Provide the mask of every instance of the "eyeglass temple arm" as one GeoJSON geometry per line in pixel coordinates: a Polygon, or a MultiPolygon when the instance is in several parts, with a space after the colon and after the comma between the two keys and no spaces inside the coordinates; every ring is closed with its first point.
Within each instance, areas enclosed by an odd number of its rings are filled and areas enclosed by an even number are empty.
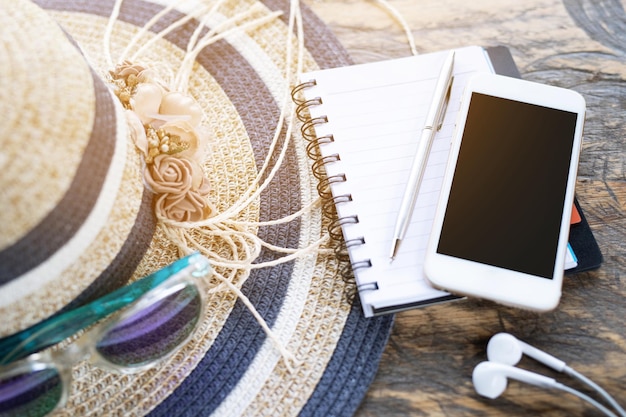
{"type": "Polygon", "coordinates": [[[56,344],[60,342],[111,314],[131,304],[147,292],[160,284],[190,264],[190,259],[195,255],[191,255],[177,261],[162,269],[133,283],[118,289],[90,303],[70,311],[53,316],[29,328],[0,340],[0,366],[22,358],[56,344]]]}

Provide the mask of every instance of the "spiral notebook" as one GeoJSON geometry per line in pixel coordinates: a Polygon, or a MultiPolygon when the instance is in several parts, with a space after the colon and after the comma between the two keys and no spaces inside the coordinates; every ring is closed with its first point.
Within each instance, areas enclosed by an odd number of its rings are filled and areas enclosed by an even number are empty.
{"type": "Polygon", "coordinates": [[[410,225],[395,260],[391,264],[389,254],[396,217],[413,157],[439,72],[447,51],[426,54],[410,57],[310,72],[302,75],[300,85],[295,88],[292,95],[298,106],[296,113],[303,123],[302,132],[308,143],[307,151],[313,160],[312,169],[319,181],[318,189],[322,198],[336,210],[329,232],[334,241],[341,242],[347,254],[365,316],[369,317],[452,300],[458,297],[431,287],[423,274],[423,260],[450,147],[455,120],[464,86],[471,75],[478,72],[493,72],[520,77],[507,48],[501,47],[487,49],[475,46],[456,49],[454,76],[450,99],[442,127],[435,138],[410,225]]]}

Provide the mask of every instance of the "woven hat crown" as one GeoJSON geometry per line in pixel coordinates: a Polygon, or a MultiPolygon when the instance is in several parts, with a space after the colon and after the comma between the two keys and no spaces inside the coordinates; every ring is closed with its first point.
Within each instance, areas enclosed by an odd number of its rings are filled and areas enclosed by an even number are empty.
{"type": "Polygon", "coordinates": [[[130,143],[122,107],[103,80],[93,71],[75,43],[45,11],[26,0],[2,2],[0,17],[0,57],[3,63],[0,69],[0,195],[4,205],[0,213],[0,315],[4,318],[0,336],[4,336],[29,326],[73,303],[82,303],[125,283],[148,247],[155,226],[139,172],[141,159],[130,143]]]}

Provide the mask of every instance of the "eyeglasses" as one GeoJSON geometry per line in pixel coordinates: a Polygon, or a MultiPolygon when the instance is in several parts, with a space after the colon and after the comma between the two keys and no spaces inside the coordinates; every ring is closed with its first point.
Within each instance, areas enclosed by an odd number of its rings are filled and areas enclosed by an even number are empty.
{"type": "Polygon", "coordinates": [[[205,308],[206,280],[211,270],[208,260],[199,254],[191,254],[150,275],[90,303],[46,320],[28,329],[0,341],[0,417],[43,416],[57,408],[63,407],[67,399],[71,380],[71,366],[75,363],[88,358],[98,366],[124,373],[134,373],[145,369],[166,358],[189,339],[203,316],[205,308]],[[64,349],[41,351],[66,339],[97,322],[99,322],[64,349]]]}

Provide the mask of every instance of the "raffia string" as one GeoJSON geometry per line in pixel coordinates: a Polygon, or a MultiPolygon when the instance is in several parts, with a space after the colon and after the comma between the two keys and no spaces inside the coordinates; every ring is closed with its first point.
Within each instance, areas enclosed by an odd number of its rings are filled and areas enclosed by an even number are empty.
{"type": "MultiPolygon", "coordinates": [[[[204,7],[200,7],[192,13],[186,14],[180,19],[164,29],[160,32],[156,36],[145,43],[128,59],[131,61],[135,61],[147,50],[151,47],[159,40],[176,29],[182,26],[198,16],[201,16],[208,9],[204,7]]],[[[172,3],[170,5],[159,12],[148,22],[142,27],[140,31],[134,39],[134,42],[130,42],[119,58],[122,62],[127,56],[131,49],[135,46],[138,39],[147,33],[149,29],[157,23],[161,18],[174,9],[177,4],[181,2],[180,0],[172,3]]]]}
{"type": "MultiPolygon", "coordinates": [[[[295,120],[294,104],[291,98],[291,87],[297,84],[300,75],[303,71],[304,53],[304,32],[299,0],[290,0],[286,46],[285,79],[279,117],[266,158],[253,181],[234,203],[220,213],[213,213],[209,218],[191,222],[179,222],[157,214],[159,225],[168,239],[176,245],[182,255],[198,250],[210,259],[213,266],[220,269],[214,274],[220,283],[210,292],[231,291],[246,305],[282,356],[288,369],[292,370],[299,362],[295,356],[285,348],[250,301],[241,291],[245,279],[253,269],[272,267],[298,258],[330,253],[331,249],[323,247],[329,240],[327,233],[305,247],[291,248],[278,247],[262,240],[254,231],[263,226],[284,224],[295,220],[319,207],[319,199],[288,216],[263,222],[237,220],[238,216],[259,198],[272,181],[282,164],[291,141],[295,120]],[[254,263],[264,248],[281,255],[273,261],[254,263]],[[221,249],[219,253],[200,242],[196,236],[219,240],[221,249]],[[281,142],[281,133],[286,130],[285,139],[281,142]],[[271,168],[273,156],[277,156],[271,168]],[[228,256],[223,255],[224,247],[228,256]]],[[[174,30],[195,19],[199,22],[190,38],[180,67],[172,74],[167,74],[172,91],[186,93],[193,66],[199,53],[208,46],[220,40],[254,28],[276,19],[282,12],[268,12],[258,4],[219,23],[201,35],[208,23],[218,12],[226,0],[217,0],[211,6],[204,4],[194,7],[193,12],[185,14],[142,45],[136,45],[157,22],[187,0],[178,0],[172,2],[151,18],[131,40],[116,61],[120,63],[126,60],[136,63],[149,48],[174,30]],[[137,49],[129,58],[130,50],[137,49]]],[[[116,0],[103,37],[106,60],[112,69],[115,65],[110,46],[113,29],[119,15],[123,0],[116,0]]],[[[386,0],[375,0],[381,5],[396,19],[404,30],[412,53],[417,54],[415,43],[408,25],[397,10],[386,0]]]]}
{"type": "Polygon", "coordinates": [[[416,46],[415,40],[412,34],[412,32],[407,22],[399,11],[387,0],[375,0],[378,4],[382,6],[397,22],[403,30],[405,34],[410,50],[413,55],[418,55],[419,53],[416,46]]]}
{"type": "MultiPolygon", "coordinates": [[[[293,215],[267,223],[251,222],[233,222],[233,218],[255,201],[269,185],[283,162],[292,135],[293,127],[292,119],[287,124],[286,139],[281,148],[277,159],[272,169],[263,182],[259,183],[269,166],[271,158],[275,153],[279,142],[281,130],[284,125],[287,115],[293,116],[292,104],[290,98],[290,87],[293,83],[297,74],[288,73],[293,61],[292,36],[294,25],[298,22],[299,39],[302,39],[302,26],[298,1],[292,1],[291,5],[287,46],[287,70],[285,88],[278,124],[271,142],[268,155],[251,186],[241,195],[237,201],[223,212],[202,221],[190,222],[177,222],[161,216],[159,220],[165,229],[171,228],[192,231],[204,230],[210,232],[216,230],[215,225],[239,225],[239,235],[244,234],[243,229],[270,224],[278,224],[290,222],[306,213],[319,204],[318,202],[308,206],[293,215]]],[[[273,262],[256,266],[261,267],[287,262],[296,257],[312,253],[312,249],[319,247],[320,243],[316,242],[311,246],[294,251],[293,256],[278,259],[273,262]]],[[[211,32],[204,37],[204,41],[198,41],[198,46],[191,50],[195,57],[199,51],[217,37],[222,38],[227,34],[213,35],[211,32]]],[[[185,247],[186,243],[193,242],[192,233],[184,231],[175,235],[182,239],[175,240],[179,246],[185,247]]],[[[298,45],[298,54],[297,63],[299,70],[296,72],[301,72],[304,47],[302,41],[298,45]]],[[[236,263],[220,263],[226,267],[241,267],[241,262],[238,258],[236,263]]],[[[250,265],[259,252],[253,251],[254,256],[247,258],[246,264],[250,265]]],[[[250,240],[259,239],[254,233],[250,233],[245,236],[250,240]]],[[[262,19],[263,23],[269,18],[275,18],[277,13],[262,19]]],[[[228,30],[245,29],[249,24],[228,30]]],[[[196,249],[203,250],[196,244],[196,249]]],[[[193,36],[191,41],[195,40],[193,36]]]]}
{"type": "Polygon", "coordinates": [[[233,292],[235,293],[240,300],[244,303],[254,316],[270,339],[279,351],[285,362],[285,366],[289,372],[293,372],[296,367],[303,363],[302,361],[296,358],[294,354],[284,347],[280,340],[276,337],[263,318],[258,312],[246,295],[241,292],[240,288],[233,284],[231,280],[224,277],[220,274],[214,274],[218,279],[233,292]]]}
{"type": "MultiPolygon", "coordinates": [[[[331,250],[321,248],[328,240],[327,234],[307,246],[294,249],[279,247],[264,241],[253,231],[259,227],[290,222],[319,207],[319,200],[312,202],[297,212],[285,217],[264,222],[242,221],[236,219],[239,214],[256,202],[261,194],[269,185],[283,162],[293,133],[294,117],[293,104],[290,97],[291,88],[302,71],[304,52],[302,21],[298,0],[292,0],[290,4],[288,32],[286,49],[287,53],[284,78],[285,82],[280,114],[267,157],[255,178],[234,204],[222,212],[200,221],[186,222],[176,222],[161,215],[156,217],[167,238],[177,246],[181,254],[199,251],[208,257],[216,269],[215,276],[221,283],[210,292],[231,291],[247,306],[282,356],[288,369],[292,370],[300,362],[282,344],[250,301],[240,290],[251,270],[273,266],[306,256],[314,256],[331,250]],[[229,249],[227,258],[202,244],[195,236],[202,236],[220,240],[221,246],[229,249]],[[281,255],[276,260],[254,264],[264,247],[281,255]],[[297,36],[297,53],[293,51],[294,36],[297,36]],[[270,171],[271,158],[277,153],[277,158],[270,171]],[[286,128],[285,140],[281,143],[281,132],[286,128]],[[294,58],[296,69],[294,74],[294,58]]],[[[193,13],[185,14],[142,45],[136,45],[157,22],[186,0],[174,1],[148,21],[131,40],[118,58],[113,60],[110,45],[114,26],[119,16],[123,0],[116,0],[103,37],[104,47],[107,63],[113,68],[116,62],[122,62],[128,59],[132,62],[138,62],[144,53],[156,42],[178,28],[196,18],[199,23],[189,40],[181,65],[169,79],[171,91],[186,92],[193,66],[199,53],[214,42],[259,26],[279,17],[283,12],[266,12],[259,4],[225,20],[201,35],[208,22],[225,1],[219,0],[210,7],[196,7],[193,13]],[[128,58],[132,48],[138,49],[128,58]]]]}

